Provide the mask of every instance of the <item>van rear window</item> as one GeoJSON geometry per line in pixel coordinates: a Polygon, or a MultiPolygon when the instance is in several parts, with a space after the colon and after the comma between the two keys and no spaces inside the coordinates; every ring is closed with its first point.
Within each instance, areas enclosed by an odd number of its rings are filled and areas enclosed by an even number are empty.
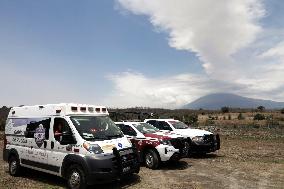
{"type": "Polygon", "coordinates": [[[27,125],[32,122],[39,122],[43,120],[45,120],[48,118],[12,118],[14,119],[10,119],[13,127],[16,127],[23,126],[27,125]]]}
{"type": "Polygon", "coordinates": [[[34,134],[37,128],[41,125],[42,125],[45,130],[45,139],[49,139],[49,135],[50,121],[52,119],[48,118],[38,118],[34,119],[29,119],[29,121],[27,125],[25,137],[28,138],[34,138],[34,134]]]}

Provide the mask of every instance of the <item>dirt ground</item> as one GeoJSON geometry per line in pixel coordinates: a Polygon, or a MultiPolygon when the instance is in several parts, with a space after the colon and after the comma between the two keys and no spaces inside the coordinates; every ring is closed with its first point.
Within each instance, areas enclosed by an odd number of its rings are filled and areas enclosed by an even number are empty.
{"type": "MultiPolygon", "coordinates": [[[[189,158],[185,158],[176,163],[171,163],[164,164],[157,170],[152,170],[142,167],[139,174],[125,180],[118,181],[107,184],[93,186],[89,188],[128,188],[132,189],[155,188],[197,188],[195,189],[220,188],[284,188],[284,139],[282,131],[272,135],[266,132],[261,132],[251,133],[247,135],[231,135],[224,134],[221,138],[221,150],[216,153],[210,154],[200,157],[197,156],[189,158]]],[[[3,162],[2,155],[3,142],[1,140],[0,158],[0,188],[65,188],[65,181],[58,177],[30,170],[25,170],[22,176],[15,178],[8,175],[8,164],[3,162]]]]}

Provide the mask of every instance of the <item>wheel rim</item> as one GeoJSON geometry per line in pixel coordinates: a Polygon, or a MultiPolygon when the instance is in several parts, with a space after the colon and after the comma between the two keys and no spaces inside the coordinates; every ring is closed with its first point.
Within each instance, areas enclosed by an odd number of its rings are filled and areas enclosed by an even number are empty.
{"type": "Polygon", "coordinates": [[[17,163],[14,159],[12,162],[11,160],[10,167],[10,172],[13,176],[16,172],[17,168],[17,163]]]}
{"type": "Polygon", "coordinates": [[[73,188],[79,188],[80,184],[80,175],[77,171],[73,171],[71,175],[70,176],[69,182],[72,189],[73,188]]]}
{"type": "Polygon", "coordinates": [[[152,167],[154,163],[154,159],[152,155],[153,154],[148,153],[147,155],[146,153],[146,159],[145,157],[146,161],[146,165],[149,167],[152,167]]]}

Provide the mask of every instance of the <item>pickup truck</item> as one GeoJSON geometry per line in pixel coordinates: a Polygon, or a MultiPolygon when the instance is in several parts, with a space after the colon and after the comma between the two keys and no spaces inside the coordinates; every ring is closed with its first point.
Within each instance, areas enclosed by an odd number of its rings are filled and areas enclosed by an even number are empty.
{"type": "Polygon", "coordinates": [[[124,134],[133,144],[137,148],[139,156],[140,161],[145,163],[146,167],[153,169],[157,169],[162,162],[170,161],[177,161],[181,158],[187,156],[188,152],[188,148],[189,146],[186,140],[182,135],[176,134],[166,131],[161,131],[149,124],[142,122],[114,122],[121,130],[124,134]]]}

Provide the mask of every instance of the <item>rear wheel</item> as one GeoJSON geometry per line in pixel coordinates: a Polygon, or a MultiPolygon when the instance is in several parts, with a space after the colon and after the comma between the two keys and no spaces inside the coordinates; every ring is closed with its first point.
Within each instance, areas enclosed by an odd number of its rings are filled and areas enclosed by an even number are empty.
{"type": "Polygon", "coordinates": [[[69,168],[67,180],[68,184],[68,187],[71,189],[85,189],[87,185],[86,183],[86,179],[85,174],[82,168],[78,165],[73,165],[69,168]]]}
{"type": "Polygon", "coordinates": [[[13,156],[9,158],[9,174],[12,176],[18,176],[20,173],[20,167],[21,169],[20,164],[20,163],[18,158],[14,156],[13,156]]]}
{"type": "Polygon", "coordinates": [[[159,167],[160,161],[158,154],[153,150],[147,150],[145,154],[144,160],[145,158],[145,163],[146,167],[147,167],[151,169],[157,169],[159,167]]]}

